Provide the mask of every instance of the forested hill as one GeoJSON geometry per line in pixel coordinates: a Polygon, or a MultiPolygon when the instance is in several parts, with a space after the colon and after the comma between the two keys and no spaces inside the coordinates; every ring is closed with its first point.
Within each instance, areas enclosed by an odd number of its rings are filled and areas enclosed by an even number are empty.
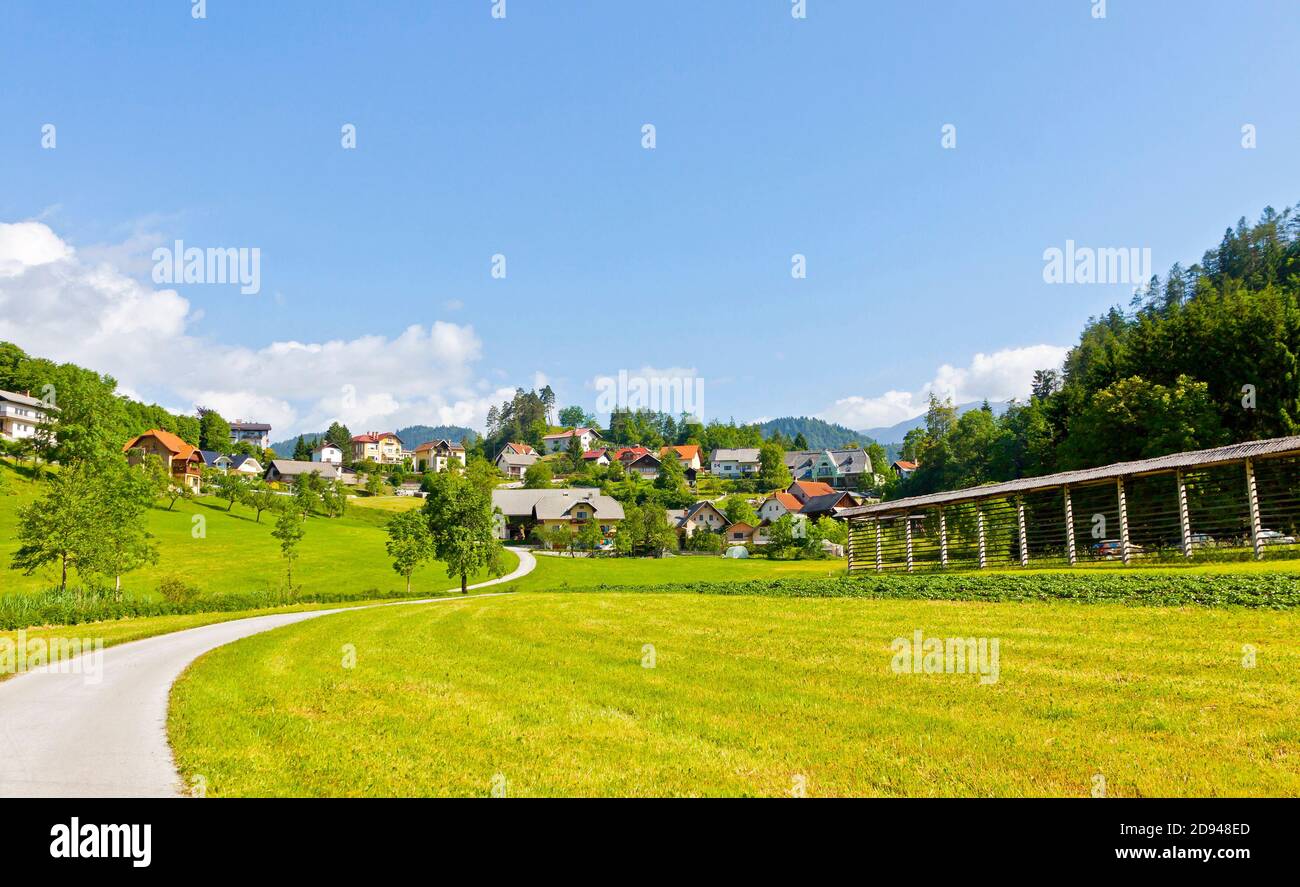
{"type": "MultiPolygon", "coordinates": [[[[413,425],[394,431],[406,448],[412,449],[431,440],[446,439],[454,443],[463,442],[468,446],[477,438],[477,433],[468,427],[446,425],[442,426],[413,425]]],[[[288,458],[294,451],[298,436],[272,444],[271,449],[284,458],[288,458]]],[[[314,433],[307,433],[302,435],[310,445],[327,435],[326,430],[314,433]]]]}
{"type": "Polygon", "coordinates": [[[1268,207],[1253,226],[1243,218],[1191,267],[1175,264],[1163,280],[1158,275],[1132,301],[1088,322],[1060,373],[1047,367],[1035,375],[1031,400],[1011,406],[1001,418],[977,409],[958,418],[944,404],[932,404],[925,428],[912,442],[922,467],[896,494],[910,495],[1233,443],[1300,433],[1300,215],[1295,208],[1279,213],[1268,207]]]}
{"type": "Polygon", "coordinates": [[[830,423],[820,419],[807,417],[782,417],[762,422],[760,426],[764,438],[770,438],[779,433],[786,441],[793,441],[802,434],[808,449],[839,448],[851,443],[857,443],[864,446],[870,442],[862,433],[838,424],[830,423]]]}

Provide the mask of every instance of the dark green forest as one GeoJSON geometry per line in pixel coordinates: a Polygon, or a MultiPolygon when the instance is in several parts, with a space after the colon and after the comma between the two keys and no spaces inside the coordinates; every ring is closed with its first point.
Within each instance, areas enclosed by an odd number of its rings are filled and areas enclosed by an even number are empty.
{"type": "Polygon", "coordinates": [[[917,473],[890,492],[895,498],[1252,440],[1297,434],[1300,423],[1300,379],[1297,375],[1297,355],[1300,351],[1300,212],[1295,207],[1279,213],[1268,207],[1253,226],[1243,218],[1192,266],[1174,265],[1163,279],[1156,275],[1132,301],[1088,322],[1059,372],[1048,367],[1035,374],[1031,398],[1013,403],[1001,418],[982,408],[957,417],[951,404],[932,400],[925,427],[910,434],[903,451],[922,463],[917,473]]]}

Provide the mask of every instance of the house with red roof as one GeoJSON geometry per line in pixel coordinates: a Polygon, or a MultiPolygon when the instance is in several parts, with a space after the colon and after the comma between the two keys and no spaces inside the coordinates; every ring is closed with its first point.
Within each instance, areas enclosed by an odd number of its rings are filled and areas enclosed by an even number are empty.
{"type": "Polygon", "coordinates": [[[659,454],[661,459],[671,452],[677,457],[683,468],[689,471],[698,471],[702,466],[701,447],[697,445],[676,445],[662,447],[659,454]]]}
{"type": "Polygon", "coordinates": [[[140,464],[149,455],[158,456],[167,467],[170,475],[176,483],[191,488],[196,494],[201,488],[201,474],[205,461],[198,448],[186,442],[173,433],[159,429],[151,429],[127,442],[122,449],[130,465],[140,464]]]}
{"type": "Polygon", "coordinates": [[[371,432],[355,436],[351,439],[354,461],[370,461],[381,464],[398,464],[402,463],[404,446],[401,440],[392,432],[371,432]]]}
{"type": "Polygon", "coordinates": [[[580,427],[546,435],[543,438],[544,449],[549,453],[561,452],[567,450],[570,438],[576,437],[579,441],[581,448],[584,452],[592,449],[595,442],[602,439],[598,431],[593,428],[580,427]]]}
{"type": "Polygon", "coordinates": [[[661,464],[660,458],[642,447],[637,449],[644,450],[639,454],[629,453],[620,459],[628,473],[640,475],[645,478],[654,478],[658,476],[661,464]]]}
{"type": "Polygon", "coordinates": [[[774,522],[788,514],[799,514],[803,508],[803,503],[799,498],[787,491],[777,491],[763,500],[757,511],[761,521],[774,522]]]}
{"type": "Polygon", "coordinates": [[[594,464],[604,466],[609,465],[611,461],[608,452],[605,448],[599,448],[584,452],[582,456],[584,464],[594,464]]]}
{"type": "Polygon", "coordinates": [[[457,462],[462,470],[466,465],[466,450],[462,444],[443,439],[425,442],[415,448],[412,458],[414,470],[418,472],[443,472],[452,464],[457,462]]]}

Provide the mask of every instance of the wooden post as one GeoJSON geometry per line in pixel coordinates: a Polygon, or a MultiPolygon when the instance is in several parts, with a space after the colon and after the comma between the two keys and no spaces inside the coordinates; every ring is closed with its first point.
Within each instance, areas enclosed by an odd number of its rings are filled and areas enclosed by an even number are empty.
{"type": "Polygon", "coordinates": [[[855,519],[850,519],[847,525],[848,530],[846,540],[846,560],[847,564],[846,571],[848,575],[852,575],[853,554],[855,534],[854,527],[858,523],[855,519]]]}
{"type": "Polygon", "coordinates": [[[1176,474],[1176,479],[1180,526],[1181,542],[1185,558],[1191,558],[1193,554],[1190,521],[1185,481],[1180,469],[1176,474]]]}
{"type": "Polygon", "coordinates": [[[1023,498],[1017,498],[1017,512],[1020,558],[1021,567],[1027,567],[1029,562],[1028,546],[1026,528],[1025,512],[1023,498]]]}
{"type": "Polygon", "coordinates": [[[1066,546],[1069,565],[1074,566],[1077,562],[1076,542],[1073,530],[1073,518],[1072,503],[1069,486],[1065,485],[1063,489],[1064,495],[1066,530],[1066,546]]]}
{"type": "Polygon", "coordinates": [[[880,519],[878,517],[875,522],[876,534],[876,550],[875,559],[877,572],[881,572],[883,568],[882,539],[882,532],[880,519]]]}
{"type": "Polygon", "coordinates": [[[1264,557],[1264,545],[1261,536],[1262,527],[1258,501],[1257,486],[1252,459],[1245,459],[1245,465],[1249,508],[1254,556],[1258,561],[1264,557]]]}
{"type": "Polygon", "coordinates": [[[906,558],[907,570],[909,573],[913,571],[913,538],[911,517],[909,513],[904,515],[905,527],[906,549],[906,558]]]}
{"type": "Polygon", "coordinates": [[[1117,493],[1120,528],[1121,559],[1126,566],[1130,563],[1130,553],[1129,532],[1124,481],[1122,477],[1117,479],[1117,493]]]}
{"type": "Polygon", "coordinates": [[[940,506],[938,510],[939,516],[940,550],[940,562],[941,568],[947,568],[948,564],[948,553],[946,527],[946,519],[944,509],[940,506]]]}
{"type": "Polygon", "coordinates": [[[978,548],[979,569],[985,569],[987,565],[986,548],[985,520],[982,505],[977,505],[978,548]]]}

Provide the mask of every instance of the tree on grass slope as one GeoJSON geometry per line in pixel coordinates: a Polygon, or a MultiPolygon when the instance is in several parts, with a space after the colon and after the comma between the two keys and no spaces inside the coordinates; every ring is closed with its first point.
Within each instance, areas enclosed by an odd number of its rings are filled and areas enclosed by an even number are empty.
{"type": "Polygon", "coordinates": [[[280,543],[281,552],[286,561],[288,590],[292,593],[292,563],[298,556],[297,547],[305,535],[305,519],[301,510],[294,504],[289,504],[281,511],[272,534],[280,543]]]}
{"type": "Polygon", "coordinates": [[[440,472],[433,477],[422,513],[433,541],[435,556],[446,564],[448,577],[460,578],[462,594],[467,593],[468,576],[484,568],[494,577],[506,573],[502,546],[495,535],[494,510],[489,492],[459,472],[440,472]]]}
{"type": "Polygon", "coordinates": [[[393,560],[393,569],[405,578],[407,595],[411,590],[411,577],[415,569],[435,556],[435,546],[425,517],[420,511],[410,510],[395,516],[387,525],[388,540],[386,544],[387,552],[393,560]]]}

